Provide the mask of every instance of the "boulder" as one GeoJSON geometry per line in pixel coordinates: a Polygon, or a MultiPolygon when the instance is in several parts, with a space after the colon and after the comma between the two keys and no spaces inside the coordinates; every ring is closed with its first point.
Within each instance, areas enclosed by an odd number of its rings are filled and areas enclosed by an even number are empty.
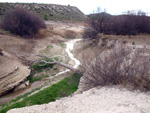
{"type": "Polygon", "coordinates": [[[29,85],[29,81],[26,81],[22,83],[15,88],[14,91],[18,91],[24,89],[29,85]]]}

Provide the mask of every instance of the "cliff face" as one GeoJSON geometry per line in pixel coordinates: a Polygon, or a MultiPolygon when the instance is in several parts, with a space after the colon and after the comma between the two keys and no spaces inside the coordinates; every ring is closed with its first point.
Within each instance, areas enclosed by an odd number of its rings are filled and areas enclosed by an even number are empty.
{"type": "Polygon", "coordinates": [[[77,21],[81,21],[85,19],[86,17],[77,7],[71,6],[67,5],[69,6],[59,5],[49,4],[45,4],[29,3],[0,3],[0,18],[4,17],[3,16],[6,12],[6,11],[15,7],[23,7],[31,11],[35,12],[41,16],[43,18],[47,20],[66,20],[77,21]]]}

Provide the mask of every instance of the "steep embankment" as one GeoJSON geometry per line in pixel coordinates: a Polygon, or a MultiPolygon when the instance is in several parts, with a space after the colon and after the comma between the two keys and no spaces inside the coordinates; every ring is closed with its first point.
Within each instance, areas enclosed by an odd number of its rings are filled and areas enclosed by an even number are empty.
{"type": "Polygon", "coordinates": [[[19,62],[19,61],[8,55],[8,53],[4,52],[3,51],[4,55],[4,56],[0,58],[0,74],[1,72],[0,77],[0,96],[5,93],[12,89],[20,84],[19,90],[20,89],[24,88],[29,85],[29,83],[26,78],[28,77],[30,73],[30,68],[29,70],[27,66],[25,66],[19,62]]]}
{"type": "Polygon", "coordinates": [[[35,12],[41,16],[43,18],[47,20],[65,20],[80,21],[84,20],[86,17],[77,7],[71,6],[67,5],[69,6],[59,5],[49,4],[45,4],[29,3],[0,3],[0,18],[2,18],[2,17],[6,12],[8,10],[14,7],[23,7],[31,11],[35,12]]]}
{"type": "Polygon", "coordinates": [[[81,94],[74,95],[73,97],[63,98],[54,102],[48,103],[50,104],[39,105],[28,107],[23,108],[19,109],[14,109],[7,112],[10,113],[51,113],[55,112],[60,113],[66,112],[64,113],[100,113],[98,112],[105,113],[149,113],[150,109],[150,95],[136,91],[134,92],[126,90],[128,89],[116,88],[112,88],[104,87],[102,88],[94,88],[81,94]]]}
{"type": "MultiPolygon", "coordinates": [[[[26,66],[20,62],[20,61],[16,56],[15,52],[19,52],[20,54],[25,53],[31,53],[28,51],[32,51],[32,48],[34,44],[32,45],[31,46],[31,42],[26,40],[13,37],[4,35],[0,35],[0,47],[2,50],[3,56],[0,56],[0,96],[5,93],[22,83],[26,81],[28,79],[25,79],[29,76],[30,72],[30,69],[28,69],[28,66],[26,66]],[[28,47],[27,45],[26,43],[28,43],[28,47]]],[[[21,86],[24,88],[29,84],[25,84],[21,86]]]]}

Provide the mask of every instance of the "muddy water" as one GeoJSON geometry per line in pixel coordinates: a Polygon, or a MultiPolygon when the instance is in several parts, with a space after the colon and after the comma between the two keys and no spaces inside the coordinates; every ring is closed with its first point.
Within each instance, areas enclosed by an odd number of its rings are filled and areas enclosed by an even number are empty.
{"type": "MultiPolygon", "coordinates": [[[[34,89],[38,88],[45,82],[43,81],[37,81],[33,83],[25,89],[18,91],[9,93],[5,95],[0,97],[0,105],[1,105],[14,99],[18,97],[19,96],[23,95],[33,90],[34,89]]],[[[73,57],[75,56],[70,52],[73,50],[75,43],[82,40],[83,39],[73,39],[75,40],[71,40],[65,43],[66,44],[66,48],[65,50],[68,55],[70,58],[71,59],[75,62],[75,65],[72,67],[76,68],[80,65],[80,61],[73,57]]],[[[71,70],[67,69],[64,71],[60,72],[55,75],[56,76],[58,76],[70,71],[71,70]]]]}

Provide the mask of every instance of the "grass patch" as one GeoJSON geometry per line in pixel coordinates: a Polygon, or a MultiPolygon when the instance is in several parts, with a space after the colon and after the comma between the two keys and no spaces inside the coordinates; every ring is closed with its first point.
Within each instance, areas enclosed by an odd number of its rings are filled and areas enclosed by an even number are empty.
{"type": "MultiPolygon", "coordinates": [[[[39,63],[31,66],[30,65],[30,69],[33,71],[41,72],[43,69],[48,68],[48,67],[53,68],[53,66],[54,65],[50,64],[39,63]]],[[[52,62],[51,60],[45,60],[44,58],[45,61],[52,62]]]]}
{"type": "Polygon", "coordinates": [[[52,45],[47,45],[45,49],[40,51],[43,53],[49,53],[54,46],[52,45]]]}
{"type": "MultiPolygon", "coordinates": [[[[49,76],[47,75],[42,75],[41,77],[33,78],[33,76],[37,73],[39,73],[45,70],[45,69],[49,69],[49,70],[53,68],[53,64],[49,64],[40,63],[30,66],[31,72],[31,73],[28,78],[29,82],[32,83],[36,81],[42,80],[44,78],[49,76]]],[[[42,59],[48,62],[52,62],[52,60],[46,59],[42,59]]],[[[54,59],[57,61],[60,59],[56,57],[54,59]]]]}
{"type": "Polygon", "coordinates": [[[46,49],[53,48],[53,45],[48,45],[47,44],[46,49]]]}
{"type": "MultiPolygon", "coordinates": [[[[25,98],[32,93],[38,90],[40,90],[40,88],[35,88],[37,89],[33,89],[32,91],[25,94],[16,98],[17,99],[14,99],[9,102],[5,104],[2,104],[1,106],[2,108],[10,106],[11,104],[16,102],[20,100],[21,99],[25,98]]],[[[0,112],[1,113],[1,110],[0,112]]]]}
{"type": "Polygon", "coordinates": [[[62,48],[66,45],[63,43],[58,43],[60,44],[55,44],[62,47],[62,48]]]}
{"type": "Polygon", "coordinates": [[[5,113],[9,110],[15,108],[19,108],[27,106],[36,105],[38,105],[48,103],[54,101],[59,98],[67,96],[71,94],[77,90],[78,88],[79,82],[81,75],[72,75],[68,77],[55,84],[54,84],[51,86],[33,95],[29,97],[27,97],[23,100],[14,104],[13,104],[9,106],[8,106],[0,111],[0,113],[5,113]]]}
{"type": "Polygon", "coordinates": [[[36,81],[39,81],[46,77],[48,77],[48,75],[41,74],[43,75],[42,76],[34,78],[33,79],[33,75],[31,73],[28,78],[29,82],[32,83],[36,81]]]}
{"type": "Polygon", "coordinates": [[[132,45],[135,45],[135,42],[133,40],[132,45]]]}

